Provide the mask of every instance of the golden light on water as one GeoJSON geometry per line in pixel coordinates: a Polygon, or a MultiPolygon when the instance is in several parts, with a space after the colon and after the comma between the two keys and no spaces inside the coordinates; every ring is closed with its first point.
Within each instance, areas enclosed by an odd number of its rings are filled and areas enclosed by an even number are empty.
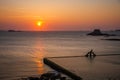
{"type": "Polygon", "coordinates": [[[38,69],[37,70],[39,74],[45,73],[44,72],[44,65],[42,61],[43,60],[38,60],[40,59],[36,60],[37,67],[38,69]]]}
{"type": "Polygon", "coordinates": [[[34,57],[35,56],[33,59],[36,64],[37,68],[37,73],[42,74],[44,73],[44,64],[42,60],[43,60],[43,55],[40,53],[34,53],[34,57]]]}

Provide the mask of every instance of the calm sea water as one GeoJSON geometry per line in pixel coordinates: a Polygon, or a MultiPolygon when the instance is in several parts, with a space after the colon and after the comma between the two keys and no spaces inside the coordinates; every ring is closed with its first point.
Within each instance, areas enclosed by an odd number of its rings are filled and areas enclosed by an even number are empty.
{"type": "MultiPolygon", "coordinates": [[[[42,61],[43,57],[48,57],[67,56],[77,56],[84,55],[91,49],[93,49],[96,54],[120,54],[120,42],[118,41],[110,41],[102,40],[100,39],[111,38],[120,38],[120,32],[111,32],[116,34],[119,35],[119,36],[109,37],[104,37],[86,36],[86,32],[87,33],[89,32],[75,31],[64,32],[66,31],[58,32],[53,31],[55,32],[53,32],[0,32],[0,80],[10,80],[22,77],[32,76],[35,75],[39,75],[49,70],[43,63],[42,61]]],[[[118,62],[116,62],[119,67],[120,65],[120,63],[118,62]]],[[[118,61],[120,60],[120,57],[115,59],[119,60],[118,61]]],[[[76,71],[74,71],[77,73],[80,73],[76,71]]],[[[82,61],[83,60],[79,61],[82,62],[82,61]]],[[[104,60],[103,61],[104,63],[104,60]]],[[[62,64],[62,61],[61,62],[62,64]]],[[[111,63],[112,65],[112,62],[111,63]]],[[[120,71],[120,68],[119,69],[120,71]]]]}

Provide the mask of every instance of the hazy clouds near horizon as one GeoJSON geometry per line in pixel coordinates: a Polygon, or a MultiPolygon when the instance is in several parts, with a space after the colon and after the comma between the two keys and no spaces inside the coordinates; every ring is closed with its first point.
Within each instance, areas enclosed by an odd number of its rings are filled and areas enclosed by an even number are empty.
{"type": "MultiPolygon", "coordinates": [[[[108,26],[106,27],[101,27],[106,29],[109,28],[109,29],[118,28],[120,25],[119,20],[120,22],[120,0],[0,0],[0,24],[1,24],[0,27],[1,28],[7,29],[9,27],[2,27],[1,25],[6,26],[10,26],[14,28],[21,29],[34,29],[36,28],[32,26],[35,25],[30,23],[35,23],[36,20],[40,20],[40,19],[44,20],[46,28],[46,29],[53,30],[53,29],[57,30],[62,29],[62,30],[67,29],[77,29],[75,30],[82,29],[86,29],[90,28],[87,26],[97,26],[95,25],[102,26],[108,26]],[[47,27],[48,25],[52,27],[47,27]],[[22,26],[24,27],[21,27],[22,26]],[[27,27],[28,26],[30,27],[27,27]],[[59,27],[56,27],[57,26],[59,27]]],[[[92,28],[94,27],[89,27],[92,28]]]]}

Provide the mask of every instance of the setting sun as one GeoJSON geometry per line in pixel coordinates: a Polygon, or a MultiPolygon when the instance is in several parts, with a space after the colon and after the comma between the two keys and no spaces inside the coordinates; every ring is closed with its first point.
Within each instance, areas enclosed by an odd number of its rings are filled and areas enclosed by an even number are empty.
{"type": "Polygon", "coordinates": [[[37,26],[41,26],[43,22],[41,21],[37,21],[37,26]]]}

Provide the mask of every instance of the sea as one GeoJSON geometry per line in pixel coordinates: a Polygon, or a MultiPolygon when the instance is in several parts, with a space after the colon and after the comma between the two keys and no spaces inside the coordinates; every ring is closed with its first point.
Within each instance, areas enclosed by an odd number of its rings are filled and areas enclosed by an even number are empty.
{"type": "Polygon", "coordinates": [[[49,71],[53,70],[43,63],[43,58],[46,57],[51,57],[70,56],[83,56],[92,49],[96,55],[107,55],[107,54],[110,56],[100,56],[102,57],[97,56],[95,57],[94,62],[89,61],[89,59],[82,57],[81,59],[80,57],[74,58],[66,58],[52,59],[52,60],[66,68],[69,68],[70,71],[74,73],[83,78],[83,80],[110,80],[114,79],[116,80],[120,80],[120,41],[114,41],[102,40],[104,39],[115,38],[119,38],[120,40],[120,32],[118,31],[103,31],[106,33],[115,34],[118,36],[91,36],[85,35],[90,32],[88,31],[33,31],[13,32],[1,31],[0,34],[0,80],[13,80],[25,77],[40,75],[48,71],[49,71]],[[117,54],[115,55],[110,55],[111,54],[117,54]]]}

